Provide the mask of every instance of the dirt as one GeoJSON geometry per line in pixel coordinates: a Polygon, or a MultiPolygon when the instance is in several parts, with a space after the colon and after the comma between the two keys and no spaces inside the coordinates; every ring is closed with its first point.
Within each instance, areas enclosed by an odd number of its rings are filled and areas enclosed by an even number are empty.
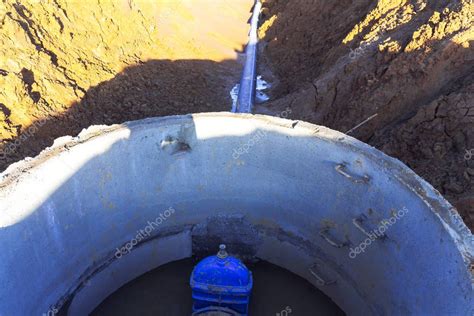
{"type": "Polygon", "coordinates": [[[249,10],[252,5],[252,0],[225,1],[199,0],[153,1],[139,0],[106,1],[102,2],[53,0],[45,1],[5,1],[0,1],[0,112],[0,170],[4,170],[9,164],[29,156],[34,156],[60,136],[75,135],[92,124],[111,124],[153,116],[229,110],[232,103],[229,92],[240,77],[241,68],[240,53],[247,40],[249,10]]]}
{"type": "MultiPolygon", "coordinates": [[[[276,115],[291,107],[291,117],[327,126],[358,138],[401,160],[440,191],[458,210],[469,227],[474,228],[474,79],[473,20],[474,4],[468,0],[438,1],[416,0],[342,1],[308,0],[264,0],[260,32],[259,72],[273,84],[270,101],[256,108],[256,112],[276,115]]],[[[249,11],[253,1],[128,0],[99,2],[55,0],[43,1],[1,0],[0,5],[0,164],[0,170],[23,158],[36,155],[60,136],[73,135],[92,124],[111,124],[153,116],[229,110],[231,102],[229,91],[240,78],[242,49],[247,40],[249,11]]]]}
{"type": "MultiPolygon", "coordinates": [[[[189,278],[196,261],[192,259],[186,259],[167,264],[151,271],[128,283],[112,294],[97,307],[91,315],[151,315],[189,316],[192,309],[191,289],[189,285],[189,278]]],[[[316,310],[318,315],[345,315],[342,311],[325,295],[305,280],[286,270],[263,261],[248,266],[253,275],[254,284],[251,296],[249,315],[284,315],[313,316],[316,310]],[[251,299],[258,296],[258,300],[251,299]]]]}
{"type": "Polygon", "coordinates": [[[295,0],[290,3],[282,0],[268,0],[264,2],[263,19],[259,32],[260,40],[260,71],[266,80],[273,82],[270,102],[257,107],[257,112],[277,114],[290,106],[293,119],[299,119],[327,126],[351,135],[401,160],[440,191],[457,209],[469,227],[474,230],[474,154],[474,120],[474,29],[473,24],[474,4],[469,0],[446,1],[407,0],[353,1],[295,0]]]}

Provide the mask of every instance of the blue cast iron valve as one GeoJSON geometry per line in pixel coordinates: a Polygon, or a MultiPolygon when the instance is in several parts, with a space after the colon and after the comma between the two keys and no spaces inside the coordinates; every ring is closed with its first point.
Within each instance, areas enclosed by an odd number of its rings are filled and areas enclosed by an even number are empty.
{"type": "Polygon", "coordinates": [[[251,290],[253,285],[252,274],[242,262],[238,259],[228,255],[225,245],[220,245],[217,255],[207,257],[199,262],[194,268],[190,280],[190,284],[192,289],[193,307],[193,315],[204,315],[219,311],[221,315],[232,315],[247,316],[251,290]]]}

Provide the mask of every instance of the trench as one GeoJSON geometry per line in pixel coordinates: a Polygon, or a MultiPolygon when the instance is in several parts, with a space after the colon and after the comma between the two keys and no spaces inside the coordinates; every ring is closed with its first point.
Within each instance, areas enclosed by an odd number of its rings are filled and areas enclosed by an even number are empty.
{"type": "MultiPolygon", "coordinates": [[[[3,282],[0,292],[0,315],[104,315],[129,314],[188,315],[190,311],[189,272],[196,261],[215,252],[219,244],[225,243],[232,254],[245,261],[259,282],[253,292],[251,309],[252,315],[277,314],[289,308],[297,315],[331,314],[366,315],[452,315],[468,315],[474,312],[473,276],[474,246],[473,236],[453,207],[435,189],[400,162],[353,138],[322,126],[267,116],[223,113],[200,114],[146,119],[109,126],[93,126],[76,137],[63,137],[36,157],[10,166],[0,177],[0,254],[0,277],[3,282]]],[[[232,112],[253,112],[256,59],[247,59],[250,68],[244,68],[238,102],[232,112]]],[[[233,75],[226,74],[215,82],[221,100],[223,85],[228,91],[233,75]]],[[[281,115],[281,103],[265,112],[281,115]]],[[[256,58],[257,48],[254,42],[246,48],[256,58]]],[[[147,65],[156,72],[157,60],[147,65]]],[[[240,69],[233,61],[228,69],[240,69]]],[[[196,60],[183,70],[195,68],[196,60]]]]}

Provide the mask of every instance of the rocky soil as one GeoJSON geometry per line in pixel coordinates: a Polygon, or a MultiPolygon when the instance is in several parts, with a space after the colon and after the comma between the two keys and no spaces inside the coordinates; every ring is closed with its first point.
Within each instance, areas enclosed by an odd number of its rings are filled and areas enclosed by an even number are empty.
{"type": "Polygon", "coordinates": [[[264,4],[264,19],[259,32],[262,43],[260,72],[274,84],[271,101],[257,108],[257,112],[277,114],[290,106],[293,118],[328,126],[356,137],[401,160],[430,183],[455,205],[468,226],[474,229],[474,154],[474,120],[474,29],[473,24],[474,4],[467,0],[440,1],[412,0],[359,0],[353,1],[295,0],[291,2],[280,0],[266,0],[264,4]]]}

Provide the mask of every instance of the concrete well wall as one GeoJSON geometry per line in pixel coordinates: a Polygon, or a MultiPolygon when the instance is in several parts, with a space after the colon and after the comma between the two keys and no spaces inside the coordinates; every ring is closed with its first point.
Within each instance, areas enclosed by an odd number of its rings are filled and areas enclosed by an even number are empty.
{"type": "Polygon", "coordinates": [[[473,282],[469,268],[473,257],[473,237],[453,208],[433,188],[400,162],[353,138],[321,126],[264,116],[223,113],[206,113],[193,115],[147,119],[113,126],[91,127],[76,138],[64,137],[37,157],[12,165],[0,177],[0,315],[83,315],[91,311],[106,297],[128,281],[164,263],[214,251],[219,242],[227,243],[230,252],[249,258],[260,258],[285,268],[305,278],[328,295],[348,314],[433,315],[473,315],[473,282]]]}

